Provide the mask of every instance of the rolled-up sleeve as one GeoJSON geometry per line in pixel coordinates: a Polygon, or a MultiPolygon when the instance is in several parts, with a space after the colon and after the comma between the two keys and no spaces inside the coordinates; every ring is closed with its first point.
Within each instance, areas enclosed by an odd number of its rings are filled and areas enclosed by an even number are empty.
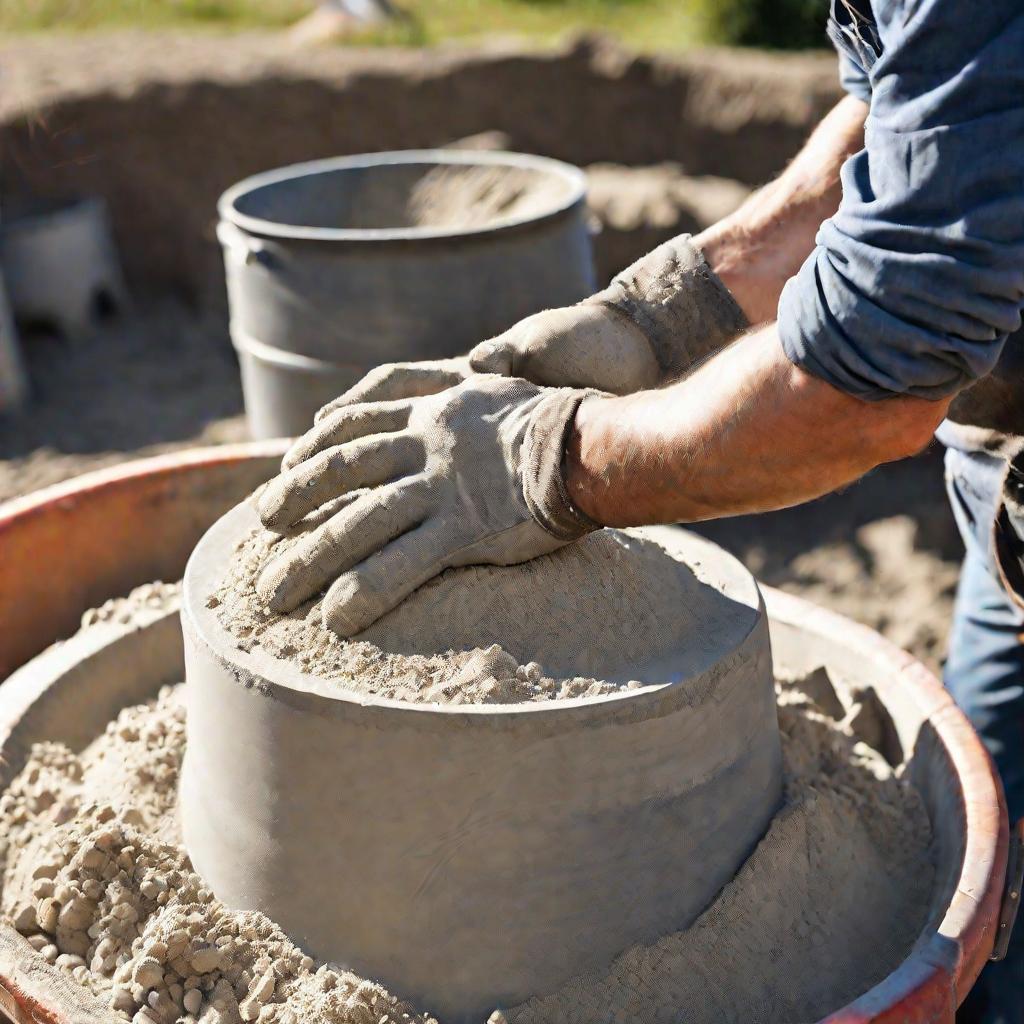
{"type": "Polygon", "coordinates": [[[886,4],[890,20],[878,22],[883,51],[868,73],[871,87],[865,149],[847,162],[842,171],[843,199],[836,215],[820,227],[815,250],[781,294],[777,326],[785,352],[793,362],[855,396],[871,400],[906,394],[935,399],[952,395],[993,368],[1008,334],[1019,328],[1024,297],[1024,3],[994,0],[979,4],[928,0],[922,3],[886,4]]]}
{"type": "Polygon", "coordinates": [[[871,86],[867,73],[853,58],[850,54],[839,51],[839,77],[841,87],[849,94],[866,102],[870,102],[871,96],[871,86]]]}

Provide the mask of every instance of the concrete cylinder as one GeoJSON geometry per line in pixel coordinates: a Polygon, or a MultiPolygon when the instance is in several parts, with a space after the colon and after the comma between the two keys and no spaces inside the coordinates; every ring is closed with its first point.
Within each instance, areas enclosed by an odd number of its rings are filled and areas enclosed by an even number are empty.
{"type": "MultiPolygon", "coordinates": [[[[425,705],[360,697],[260,651],[241,652],[206,603],[255,514],[246,504],[216,523],[194,552],[186,571],[182,615],[190,712],[181,793],[184,836],[192,860],[220,898],[236,908],[263,910],[312,953],[378,979],[451,1024],[485,1021],[492,1008],[551,991],[574,974],[605,964],[625,947],[689,925],[730,879],[764,832],[781,799],[781,761],[767,623],[758,587],[740,563],[709,542],[679,530],[662,548],[678,583],[679,626],[642,665],[615,666],[608,679],[622,675],[653,685],[600,697],[508,705],[425,705]]],[[[547,596],[540,592],[526,614],[542,624],[547,596]]],[[[592,623],[581,621],[579,643],[587,644],[592,623]]]]}
{"type": "Polygon", "coordinates": [[[295,434],[308,428],[317,409],[380,363],[454,357],[540,309],[571,304],[591,293],[595,286],[582,171],[559,161],[520,154],[431,150],[369,154],[312,162],[263,173],[232,186],[220,199],[218,233],[224,252],[233,341],[241,360],[249,431],[258,438],[295,434]],[[475,223],[459,208],[415,210],[417,195],[441,180],[441,198],[478,195],[492,212],[475,223]],[[486,191],[505,180],[510,203],[505,209],[486,191]]]}

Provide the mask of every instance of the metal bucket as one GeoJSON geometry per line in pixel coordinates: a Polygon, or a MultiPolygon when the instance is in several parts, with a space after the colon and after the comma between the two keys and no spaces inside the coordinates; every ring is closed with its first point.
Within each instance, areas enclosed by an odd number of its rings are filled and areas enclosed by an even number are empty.
{"type": "MultiPolygon", "coordinates": [[[[822,665],[849,681],[872,686],[889,715],[902,750],[909,752],[908,776],[920,792],[935,831],[936,883],[929,920],[910,955],[885,979],[825,1019],[825,1024],[953,1024],[954,1016],[1001,937],[1020,888],[1006,889],[1009,834],[1001,787],[979,739],[941,684],[923,665],[870,630],[794,596],[763,587],[775,656],[794,670],[822,665]]],[[[53,641],[74,633],[83,610],[155,578],[180,577],[192,547],[216,518],[276,471],[284,445],[275,443],[184,452],[101,471],[2,506],[0,519],[0,678],[53,641]]],[[[93,630],[26,665],[0,691],[0,785],[20,770],[32,742],[43,738],[77,744],[102,730],[111,708],[151,697],[162,683],[182,679],[184,668],[180,631],[174,615],[158,628],[159,666],[143,657],[154,646],[139,631],[93,630]],[[55,735],[39,702],[49,690],[80,693],[88,690],[81,723],[61,715],[77,729],[76,735],[55,735]],[[110,670],[142,657],[153,675],[110,670]]],[[[10,925],[0,923],[0,1020],[114,1024],[113,1013],[58,969],[44,964],[10,925]]]]}
{"type": "Polygon", "coordinates": [[[233,341],[240,358],[250,432],[257,438],[293,435],[307,429],[317,408],[380,363],[452,357],[541,309],[574,303],[595,289],[582,171],[558,161],[520,154],[431,150],[362,155],[306,163],[254,176],[230,188],[220,199],[218,236],[224,249],[233,341]],[[459,208],[458,196],[475,197],[480,207],[459,208]],[[426,201],[432,194],[441,200],[432,206],[426,201]]]}

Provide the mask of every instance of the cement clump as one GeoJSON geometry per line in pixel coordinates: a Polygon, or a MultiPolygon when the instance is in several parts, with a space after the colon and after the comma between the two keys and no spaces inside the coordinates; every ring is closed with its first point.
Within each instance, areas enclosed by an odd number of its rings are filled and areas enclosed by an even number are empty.
{"type": "Polygon", "coordinates": [[[223,581],[208,602],[241,651],[260,649],[340,688],[360,694],[420,703],[463,704],[504,704],[605,695],[669,680],[669,676],[644,675],[643,664],[672,637],[684,632],[690,649],[714,649],[714,628],[729,611],[729,605],[701,583],[699,567],[679,566],[652,540],[610,531],[598,532],[567,548],[514,567],[478,566],[450,569],[421,587],[393,611],[352,640],[344,640],[321,623],[320,597],[283,616],[266,610],[253,584],[266,564],[296,542],[314,524],[308,523],[284,537],[259,528],[240,540],[223,581]]]}
{"type": "Polygon", "coordinates": [[[27,765],[0,800],[0,816],[5,828],[3,908],[39,954],[108,1002],[115,1014],[136,1024],[170,1024],[175,1021],[232,1024],[244,1021],[291,1024],[314,1019],[332,1024],[394,1024],[429,1020],[372,983],[329,965],[318,965],[262,914],[233,912],[219,903],[192,868],[177,835],[175,816],[178,776],[185,745],[184,713],[177,688],[164,690],[153,704],[126,709],[80,757],[57,744],[37,744],[27,765]]]}

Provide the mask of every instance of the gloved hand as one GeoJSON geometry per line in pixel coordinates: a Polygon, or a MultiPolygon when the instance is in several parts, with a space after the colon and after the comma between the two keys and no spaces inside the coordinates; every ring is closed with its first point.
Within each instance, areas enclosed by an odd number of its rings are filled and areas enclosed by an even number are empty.
{"type": "Polygon", "coordinates": [[[473,373],[465,356],[450,359],[383,364],[370,371],[358,382],[340,396],[321,408],[314,417],[314,422],[318,423],[338,409],[347,406],[432,395],[460,383],[473,373]]]}
{"type": "Polygon", "coordinates": [[[749,326],[743,311],[686,234],[662,245],[618,275],[607,288],[574,306],[548,310],[529,316],[502,334],[473,348],[467,359],[385,365],[374,370],[355,387],[327,406],[325,412],[357,402],[389,400],[435,393],[477,372],[521,377],[537,384],[559,387],[590,387],[620,395],[657,386],[678,376],[724,346],[749,326]]]}
{"type": "Polygon", "coordinates": [[[537,387],[520,379],[480,375],[432,396],[339,407],[326,415],[286,454],[282,472],[261,494],[258,511],[265,526],[280,533],[332,501],[332,514],[266,567],[257,580],[256,591],[271,610],[284,613],[328,588],[322,604],[323,624],[346,638],[361,631],[446,567],[473,564],[511,565],[548,553],[599,527],[568,501],[561,470],[565,438],[580,403],[594,392],[537,387]]]}

